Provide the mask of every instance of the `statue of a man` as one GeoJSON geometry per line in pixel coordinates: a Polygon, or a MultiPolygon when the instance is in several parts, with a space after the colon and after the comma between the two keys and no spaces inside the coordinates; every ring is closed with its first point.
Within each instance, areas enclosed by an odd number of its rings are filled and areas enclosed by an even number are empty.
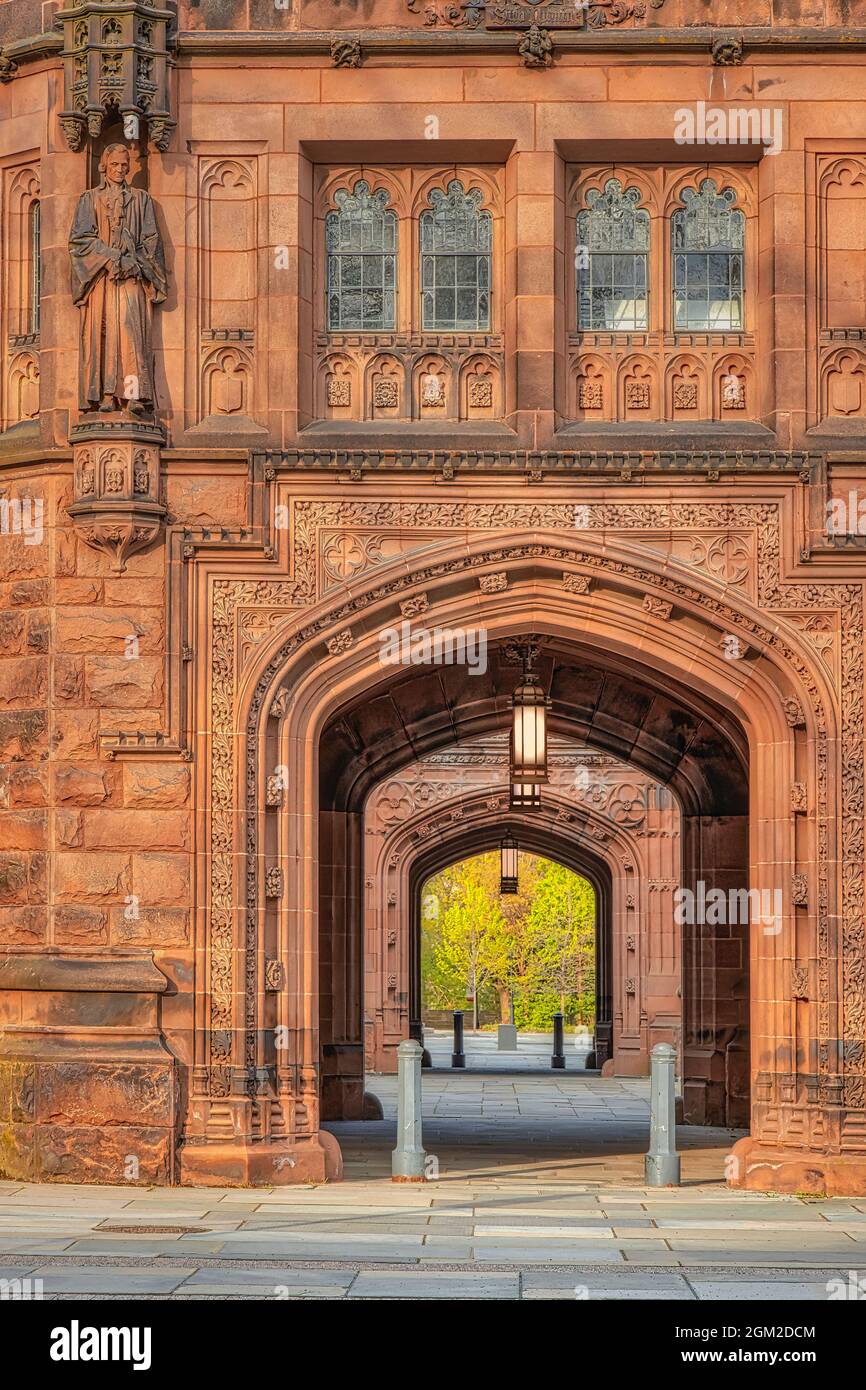
{"type": "Polygon", "coordinates": [[[81,412],[127,410],[137,415],[152,414],[154,403],[152,331],[152,308],[165,300],[167,287],[163,247],[150,194],[129,185],[130,155],[124,144],[110,144],[105,150],[99,163],[100,185],[84,193],[78,202],[69,241],[74,301],[81,309],[79,389],[81,412]]]}

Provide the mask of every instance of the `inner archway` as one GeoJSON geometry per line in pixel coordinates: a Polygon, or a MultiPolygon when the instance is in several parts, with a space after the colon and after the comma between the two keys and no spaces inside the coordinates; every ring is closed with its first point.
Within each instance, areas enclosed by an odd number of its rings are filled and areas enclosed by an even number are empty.
{"type": "Polygon", "coordinates": [[[595,1065],[596,993],[598,924],[598,904],[592,882],[549,856],[522,849],[508,826],[503,829],[513,843],[515,878],[503,890],[501,846],[457,860],[426,879],[420,887],[419,964],[420,1013],[425,1053],[435,1066],[449,1066],[453,1014],[460,1013],[465,1027],[465,1067],[504,1071],[514,1068],[549,1068],[555,1014],[561,1016],[563,1031],[562,1070],[595,1065]]]}
{"type": "MultiPolygon", "coordinates": [[[[365,952],[362,944],[365,895],[375,887],[367,868],[370,846],[364,827],[364,807],[371,794],[420,758],[506,731],[515,676],[511,644],[503,639],[489,645],[485,672],[431,664],[387,673],[373,689],[341,708],[325,727],[320,747],[320,833],[324,843],[344,845],[344,852],[323,876],[320,922],[340,926],[339,950],[326,938],[320,939],[323,1115],[332,1119],[363,1115],[364,1036],[361,1024],[365,952]],[[337,879],[347,885],[342,898],[332,890],[337,879]]],[[[689,885],[696,896],[749,887],[748,744],[743,729],[731,713],[704,695],[632,658],[631,662],[552,635],[542,639],[539,668],[552,700],[551,724],[554,734],[617,759],[672,793],[681,813],[682,862],[661,881],[647,871],[647,882],[689,885]]],[[[697,1124],[744,1125],[748,1114],[748,916],[744,919],[688,922],[682,934],[682,1051],[684,1118],[697,1124]]],[[[474,826],[472,848],[489,847],[501,833],[501,816],[488,811],[487,844],[474,826]]],[[[394,893],[393,907],[412,913],[418,879],[406,904],[394,893]]],[[[449,824],[460,835],[464,809],[455,807],[449,824]]],[[[420,1023],[417,1002],[410,1023],[420,1023]]],[[[423,862],[415,874],[432,871],[423,862]]]]}

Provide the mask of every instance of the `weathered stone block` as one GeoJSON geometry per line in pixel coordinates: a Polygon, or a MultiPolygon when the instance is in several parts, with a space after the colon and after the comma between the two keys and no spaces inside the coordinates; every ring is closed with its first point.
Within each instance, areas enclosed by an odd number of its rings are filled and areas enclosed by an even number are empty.
{"type": "Polygon", "coordinates": [[[19,654],[24,651],[26,625],[24,612],[20,610],[7,610],[0,613],[0,657],[7,657],[19,654]]]}
{"type": "Polygon", "coordinates": [[[171,1065],[167,1058],[166,1065],[150,1065],[119,1061],[104,1065],[83,1058],[80,1062],[39,1063],[36,1118],[42,1124],[87,1125],[127,1125],[133,1120],[148,1128],[172,1123],[174,1102],[171,1065]]]}
{"type": "Polygon", "coordinates": [[[29,879],[29,856],[25,854],[0,853],[0,903],[27,902],[29,879]]]}
{"type": "Polygon", "coordinates": [[[17,810],[0,813],[0,845],[10,850],[40,850],[47,848],[47,835],[48,813],[44,810],[17,810]]]}
{"type": "Polygon", "coordinates": [[[55,771],[55,796],[58,803],[82,806],[98,806],[110,799],[109,779],[106,772],[94,768],[71,765],[61,766],[55,771]]]}
{"type": "Polygon", "coordinates": [[[128,660],[138,660],[137,656],[128,659],[125,653],[131,637],[138,641],[140,650],[152,651],[162,644],[162,623],[159,611],[133,606],[100,609],[89,606],[58,608],[56,617],[55,635],[58,650],[69,652],[109,654],[116,653],[128,660]]]}
{"type": "Polygon", "coordinates": [[[130,917],[124,909],[113,909],[111,913],[111,939],[114,944],[140,944],[155,947],[188,945],[190,913],[182,908],[157,908],[138,908],[138,917],[130,917]]]}
{"type": "Polygon", "coordinates": [[[59,758],[79,757],[83,754],[96,754],[99,728],[99,715],[95,711],[81,710],[61,710],[56,714],[52,736],[53,747],[59,758]]]}
{"type": "Polygon", "coordinates": [[[153,656],[143,656],[136,660],[127,660],[122,657],[106,656],[90,656],[85,659],[85,683],[87,702],[100,707],[123,709],[137,709],[157,706],[162,702],[163,659],[153,656]]]}
{"type": "Polygon", "coordinates": [[[96,810],[85,817],[85,840],[88,848],[97,849],[187,849],[189,841],[189,816],[183,811],[167,811],[156,817],[144,810],[96,810]]]}
{"type": "Polygon", "coordinates": [[[125,804],[130,807],[177,807],[185,805],[189,799],[190,779],[189,769],[185,765],[177,763],[127,763],[123,770],[125,804]]]}
{"type": "Polygon", "coordinates": [[[60,809],[55,812],[54,823],[56,841],[58,846],[69,848],[80,847],[83,841],[83,821],[81,812],[60,809]]]}
{"type": "Polygon", "coordinates": [[[11,583],[0,584],[0,607],[44,607],[50,604],[51,596],[51,588],[48,579],[17,580],[11,583]]]}
{"type": "Polygon", "coordinates": [[[48,721],[44,708],[18,711],[0,711],[0,759],[12,761],[26,761],[35,756],[46,756],[48,747],[48,721]]]}
{"type": "Polygon", "coordinates": [[[72,1128],[40,1125],[32,1129],[32,1165],[29,1174],[12,1173],[8,1176],[27,1177],[31,1181],[51,1180],[84,1183],[144,1185],[163,1185],[171,1180],[173,1157],[173,1131],[162,1129],[147,1129],[133,1125],[112,1127],[81,1126],[72,1128]]]}
{"type": "Polygon", "coordinates": [[[133,891],[139,897],[142,907],[181,906],[188,904],[190,888],[190,856],[186,854],[136,854],[133,859],[133,891]]]}
{"type": "Polygon", "coordinates": [[[0,1062],[0,1125],[8,1123],[17,1124],[31,1123],[35,1119],[36,1101],[36,1065],[28,1062],[5,1060],[0,1062]]]}
{"type": "Polygon", "coordinates": [[[46,939],[48,915],[46,907],[39,905],[0,906],[0,941],[5,945],[34,945],[42,942],[46,939]]]}
{"type": "Polygon", "coordinates": [[[55,888],[57,900],[61,902],[72,903],[82,900],[86,902],[115,901],[123,898],[130,890],[130,860],[128,855],[89,851],[80,853],[61,853],[56,856],[55,888]]]}
{"type": "Polygon", "coordinates": [[[44,766],[19,766],[12,763],[0,768],[0,807],[7,809],[31,806],[45,806],[48,796],[48,769],[44,766]]]}
{"type": "Polygon", "coordinates": [[[55,586],[55,600],[58,605],[90,605],[100,602],[103,592],[103,581],[95,578],[80,578],[75,577],[57,579],[55,586]]]}
{"type": "Polygon", "coordinates": [[[54,699],[60,705],[79,705],[83,702],[84,684],[84,663],[81,657],[57,655],[54,661],[54,699]]]}
{"type": "Polygon", "coordinates": [[[9,709],[18,709],[22,707],[39,706],[45,702],[48,688],[48,663],[45,658],[35,657],[17,657],[0,661],[0,708],[9,709]]]}
{"type": "Polygon", "coordinates": [[[53,913],[54,935],[57,945],[105,945],[108,940],[108,913],[102,909],[74,906],[56,908],[53,913]]]}

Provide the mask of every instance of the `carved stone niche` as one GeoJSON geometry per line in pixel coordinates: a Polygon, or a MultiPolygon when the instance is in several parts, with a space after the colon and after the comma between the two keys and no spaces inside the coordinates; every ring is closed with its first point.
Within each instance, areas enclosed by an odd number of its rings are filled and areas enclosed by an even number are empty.
{"type": "Polygon", "coordinates": [[[176,121],[172,120],[168,79],[167,29],[172,16],[167,7],[148,0],[114,0],[110,7],[102,0],[73,0],[54,17],[63,29],[64,109],[58,114],[62,130],[70,150],[81,150],[87,137],[98,139],[106,121],[123,120],[126,139],[142,139],[138,123],[146,121],[148,138],[161,151],[167,150],[176,121]]]}
{"type": "Polygon", "coordinates": [[[74,500],[68,509],[78,536],[91,547],[105,552],[112,559],[114,572],[123,573],[129,557],[159,538],[167,509],[160,499],[160,447],[165,442],[161,427],[143,422],[110,425],[96,422],[76,426],[71,433],[74,461],[74,500]]]}

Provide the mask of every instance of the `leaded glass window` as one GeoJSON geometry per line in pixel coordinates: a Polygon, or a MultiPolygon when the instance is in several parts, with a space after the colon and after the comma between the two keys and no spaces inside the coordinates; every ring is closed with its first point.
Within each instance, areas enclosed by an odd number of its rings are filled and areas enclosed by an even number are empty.
{"type": "Polygon", "coordinates": [[[586,207],[578,213],[576,221],[576,248],[578,327],[582,330],[645,330],[648,326],[648,261],[650,230],[649,212],[639,207],[640,193],[634,186],[624,190],[618,178],[605,181],[604,190],[590,189],[586,196],[586,207]]]}
{"type": "Polygon", "coordinates": [[[672,217],[672,236],[674,311],[674,328],[681,331],[740,331],[743,327],[745,217],[743,212],[735,207],[736,193],[729,186],[720,192],[712,179],[705,179],[698,189],[684,189],[682,196],[683,207],[676,210],[672,217]]]}
{"type": "Polygon", "coordinates": [[[483,196],[479,189],[465,191],[460,181],[452,180],[445,191],[433,190],[429,195],[430,208],[423,211],[420,218],[421,260],[422,326],[426,331],[489,331],[491,323],[492,216],[481,208],[483,196]]]}
{"type": "Polygon", "coordinates": [[[30,332],[37,335],[40,331],[41,309],[41,203],[37,200],[31,204],[29,217],[30,263],[30,332]]]}
{"type": "Polygon", "coordinates": [[[397,218],[395,212],[387,208],[388,194],[384,189],[372,194],[366,180],[358,180],[351,192],[343,188],[335,194],[336,209],[326,216],[328,326],[330,331],[380,330],[393,331],[396,325],[396,284],[397,218]]]}

